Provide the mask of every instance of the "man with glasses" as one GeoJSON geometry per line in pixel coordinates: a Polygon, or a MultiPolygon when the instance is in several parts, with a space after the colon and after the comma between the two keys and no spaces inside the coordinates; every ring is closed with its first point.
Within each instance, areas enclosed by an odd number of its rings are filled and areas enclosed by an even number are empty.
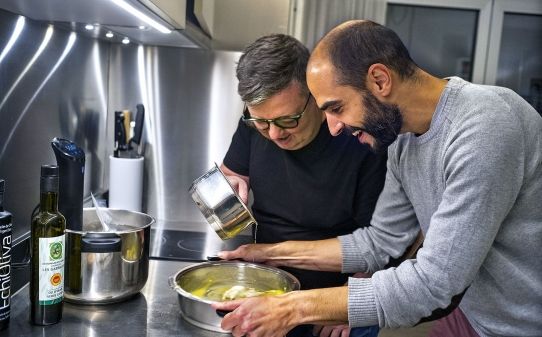
{"type": "MultiPolygon", "coordinates": [[[[245,104],[243,114],[221,167],[246,203],[249,189],[253,192],[252,212],[258,223],[255,234],[258,243],[274,243],[292,240],[320,240],[350,233],[357,229],[368,225],[384,182],[386,155],[374,155],[368,148],[347,135],[334,137],[330,134],[324,113],[319,110],[307,87],[305,75],[309,54],[308,49],[294,38],[284,35],[276,34],[260,38],[246,48],[237,65],[238,91],[245,104]]],[[[303,290],[344,285],[349,275],[336,272],[311,271],[289,268],[284,268],[299,278],[303,290]]],[[[291,336],[312,336],[312,327],[303,327],[290,333],[291,336]],[[306,335],[300,329],[308,330],[306,335]]]]}

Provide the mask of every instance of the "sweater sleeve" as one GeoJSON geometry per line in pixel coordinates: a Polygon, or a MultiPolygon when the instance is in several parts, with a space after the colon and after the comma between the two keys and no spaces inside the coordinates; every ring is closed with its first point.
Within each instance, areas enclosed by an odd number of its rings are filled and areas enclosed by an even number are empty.
{"type": "Polygon", "coordinates": [[[389,262],[390,257],[398,258],[415,239],[419,231],[417,220],[412,206],[400,183],[399,176],[393,153],[393,148],[390,148],[384,187],[378,199],[371,221],[371,226],[356,230],[353,234],[339,237],[343,248],[342,272],[347,273],[363,272],[370,273],[380,270],[389,262]]]}
{"type": "MultiPolygon", "coordinates": [[[[433,310],[448,306],[453,296],[460,293],[472,283],[480,269],[493,243],[501,224],[515,202],[521,187],[524,174],[524,138],[519,123],[510,111],[496,112],[491,114],[471,113],[467,119],[455,121],[452,127],[453,131],[448,134],[443,154],[445,188],[437,210],[431,217],[423,248],[417,253],[417,259],[404,261],[399,267],[376,272],[371,279],[372,288],[361,282],[349,283],[349,315],[351,326],[366,325],[368,316],[350,314],[355,309],[350,307],[353,302],[368,308],[373,301],[380,326],[394,328],[413,325],[422,318],[430,315],[433,310]]],[[[358,246],[372,240],[369,235],[354,235],[353,240],[358,246]]],[[[368,260],[371,266],[370,253],[360,255],[368,260]]],[[[347,249],[347,240],[343,240],[343,249],[347,249]]],[[[389,218],[389,224],[394,227],[393,218],[389,218]]]]}

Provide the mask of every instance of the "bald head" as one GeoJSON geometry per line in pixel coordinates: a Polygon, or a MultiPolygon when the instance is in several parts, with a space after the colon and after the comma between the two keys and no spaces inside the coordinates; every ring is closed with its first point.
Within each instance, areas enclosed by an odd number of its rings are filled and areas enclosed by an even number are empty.
{"type": "Polygon", "coordinates": [[[343,23],[335,27],[331,30],[319,41],[314,49],[313,54],[320,55],[318,56],[323,56],[327,55],[329,48],[333,45],[335,41],[341,33],[350,28],[357,25],[361,25],[374,24],[373,22],[365,20],[351,20],[343,23]]]}
{"type": "Polygon", "coordinates": [[[326,73],[326,77],[333,73],[333,79],[340,85],[347,85],[362,90],[366,89],[365,83],[367,72],[370,66],[377,63],[383,64],[394,71],[403,80],[407,79],[414,75],[417,67],[410,57],[408,51],[395,32],[377,23],[366,20],[352,20],[343,23],[334,28],[323,37],[316,46],[310,58],[308,65],[308,76],[326,73]]]}

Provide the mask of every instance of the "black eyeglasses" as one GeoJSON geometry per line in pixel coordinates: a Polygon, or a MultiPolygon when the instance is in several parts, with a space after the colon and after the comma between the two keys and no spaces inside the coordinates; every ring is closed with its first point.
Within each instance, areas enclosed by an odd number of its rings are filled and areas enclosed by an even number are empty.
{"type": "Polygon", "coordinates": [[[247,106],[244,107],[242,120],[250,126],[252,126],[259,130],[266,130],[270,128],[270,122],[279,127],[283,129],[288,129],[297,127],[299,123],[299,119],[302,117],[306,110],[311,94],[309,93],[307,100],[301,113],[295,115],[278,117],[273,119],[251,118],[247,106]]]}

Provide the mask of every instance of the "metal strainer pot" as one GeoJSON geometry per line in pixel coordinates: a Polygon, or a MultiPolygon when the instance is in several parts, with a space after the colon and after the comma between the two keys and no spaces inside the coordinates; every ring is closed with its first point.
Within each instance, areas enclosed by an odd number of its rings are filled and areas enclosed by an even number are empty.
{"type": "Polygon", "coordinates": [[[300,283],[294,276],[287,272],[275,267],[240,261],[221,261],[217,262],[206,262],[192,265],[182,269],[168,279],[169,285],[177,292],[181,314],[185,320],[201,328],[218,332],[225,332],[220,326],[223,315],[211,307],[212,303],[221,301],[225,290],[234,287],[241,287],[252,288],[264,293],[270,290],[272,295],[276,289],[283,293],[300,290],[300,283]]]}

